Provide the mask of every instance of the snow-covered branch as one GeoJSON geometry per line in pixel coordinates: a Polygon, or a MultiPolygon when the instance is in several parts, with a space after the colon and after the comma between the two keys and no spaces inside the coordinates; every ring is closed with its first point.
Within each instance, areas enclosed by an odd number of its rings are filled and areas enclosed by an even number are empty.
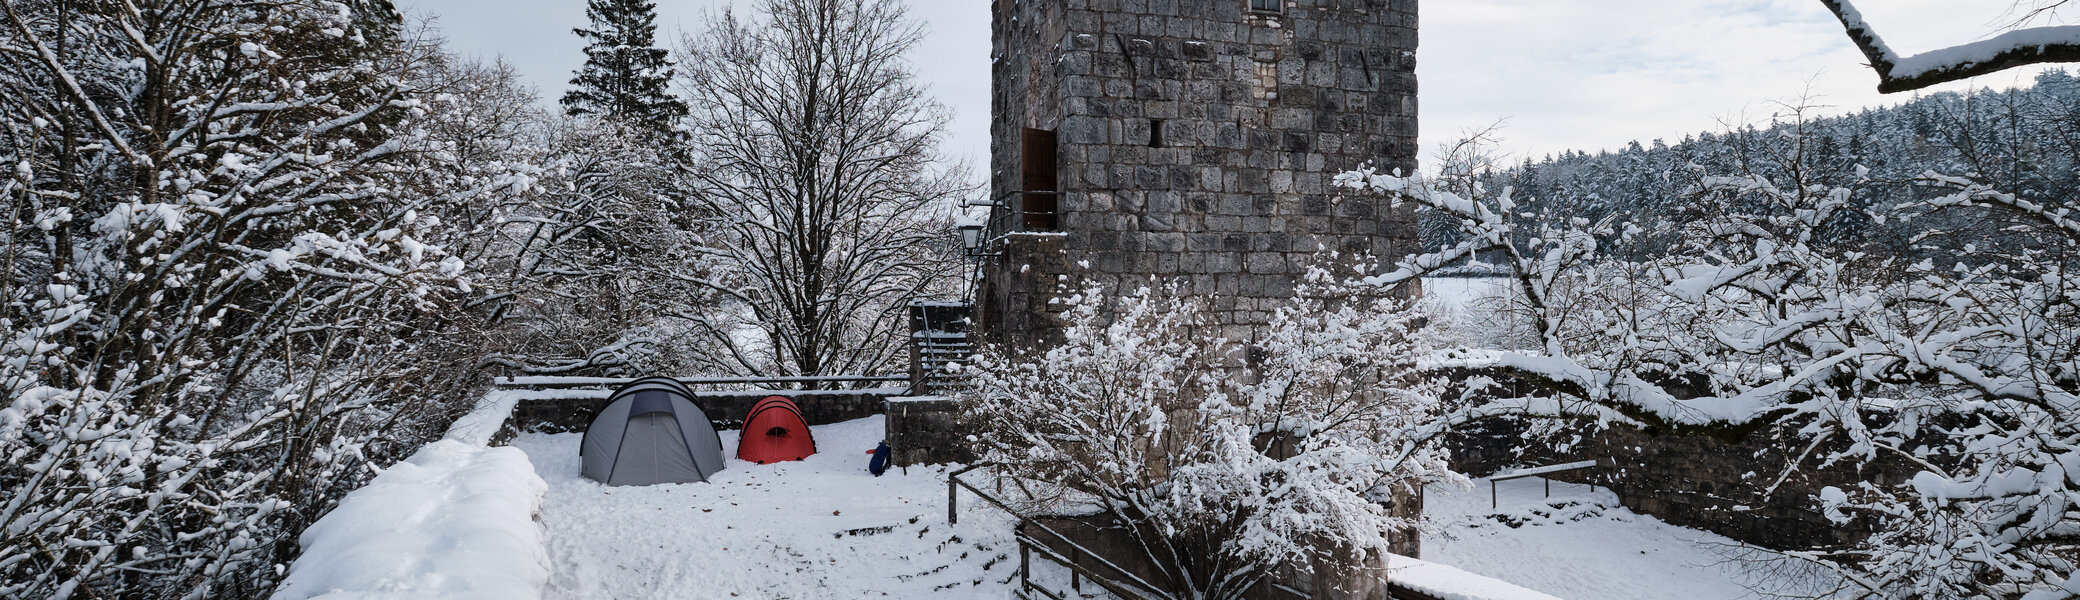
{"type": "Polygon", "coordinates": [[[1412,513],[1395,511],[1388,500],[1411,497],[1423,483],[1460,480],[1446,470],[1435,440],[1445,429],[1429,426],[1449,414],[1434,383],[1416,374],[1414,358],[1421,335],[1406,304],[1365,285],[1350,285],[1317,270],[1293,303],[1278,310],[1259,338],[1251,342],[1208,338],[1210,321],[1203,298],[1188,297],[1161,283],[1119,294],[1093,286],[1069,297],[1064,344],[1046,349],[991,348],[975,370],[976,389],[965,392],[986,458],[1059,497],[1086,503],[1121,518],[1138,549],[1158,567],[1157,582],[1176,598],[1236,598],[1283,564],[1341,565],[1352,586],[1367,581],[1364,565],[1383,565],[1389,532],[1413,530],[1412,513]]]}
{"type": "Polygon", "coordinates": [[[1865,56],[1880,79],[1878,89],[1882,94],[1916,90],[1947,82],[1956,81],[2026,65],[2059,62],[2080,62],[2080,26],[2043,26],[2018,29],[1987,39],[1903,57],[1891,49],[1849,0],[1819,0],[1839,18],[1848,36],[1865,56]]]}
{"type": "Polygon", "coordinates": [[[1786,468],[1886,460],[1921,470],[1903,485],[1844,480],[1812,500],[1832,515],[1876,526],[1869,539],[1848,551],[1825,554],[1886,597],[2072,597],[2065,584],[2077,571],[2062,556],[2075,549],[2073,505],[2080,488],[2080,282],[2073,267],[2080,240],[2063,197],[2009,193],[1983,181],[1928,173],[1904,182],[1876,182],[1859,166],[1837,174],[1806,162],[1812,140],[1794,123],[1780,141],[1751,155],[1735,175],[1712,175],[1695,166],[1665,174],[1682,182],[1677,212],[1664,221],[1595,223],[1520,209],[1513,189],[1458,194],[1433,181],[1358,170],[1339,179],[1341,185],[1420,204],[1457,222],[1462,243],[1406,259],[1375,284],[1424,276],[1474,252],[1501,257],[1514,283],[1513,310],[1530,315],[1529,344],[1518,349],[1462,351],[1439,366],[1468,368],[1533,384],[1534,394],[1487,398],[1461,416],[1578,416],[1676,433],[1736,437],[1765,434],[1804,451],[1786,468]],[[1867,198],[1881,185],[1912,186],[1913,200],[1871,206],[1867,198]],[[1852,244],[1831,234],[1850,222],[1874,222],[1885,231],[1852,244]],[[1618,251],[1649,231],[1667,231],[1652,254],[1618,251]]]}

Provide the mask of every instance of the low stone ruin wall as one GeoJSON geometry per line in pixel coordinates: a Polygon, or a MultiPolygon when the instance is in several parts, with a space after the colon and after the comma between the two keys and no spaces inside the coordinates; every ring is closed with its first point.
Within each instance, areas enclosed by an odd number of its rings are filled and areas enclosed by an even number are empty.
{"type": "MultiPolygon", "coordinates": [[[[758,400],[774,395],[785,396],[795,401],[809,425],[819,425],[857,419],[880,414],[886,399],[906,392],[906,387],[850,390],[758,390],[696,392],[692,401],[702,409],[718,428],[729,429],[740,427],[749,410],[758,400]]],[[[595,414],[607,404],[608,390],[548,390],[530,393],[519,401],[508,424],[513,430],[552,433],[586,430],[595,414]]]]}
{"type": "MultiPolygon", "coordinates": [[[[768,390],[696,392],[693,400],[721,430],[739,427],[752,405],[764,397],[781,394],[794,400],[811,426],[886,414],[886,440],[892,449],[892,466],[974,462],[975,455],[961,419],[962,409],[958,402],[950,398],[932,396],[906,397],[907,388],[877,388],[856,390],[768,390]]],[[[520,397],[500,437],[507,439],[516,432],[560,433],[586,430],[595,414],[606,405],[609,390],[513,390],[502,392],[520,397]]]]}
{"type": "Polygon", "coordinates": [[[970,430],[962,424],[963,407],[952,398],[933,396],[914,397],[892,397],[886,401],[884,410],[887,416],[885,440],[891,446],[893,466],[947,463],[971,463],[976,459],[972,445],[966,438],[970,430]]]}
{"type": "Polygon", "coordinates": [[[1914,471],[1901,461],[1881,461],[1865,467],[1843,464],[1821,468],[1809,461],[1778,483],[1796,448],[1787,448],[1763,432],[1732,442],[1700,436],[1655,435],[1636,428],[1615,426],[1597,432],[1587,427],[1558,436],[1561,441],[1580,436],[1566,451],[1554,451],[1550,442],[1525,443],[1521,422],[1495,419],[1453,434],[1449,441],[1452,469],[1478,478],[1514,467],[1533,467],[1587,460],[1601,461],[1598,467],[1551,474],[1553,480],[1597,485],[1611,489],[1627,508],[1672,524],[1711,531],[1745,543],[1781,550],[1836,546],[1860,541],[1870,529],[1866,523],[1832,524],[1819,510],[1816,498],[1821,487],[1861,481],[1887,486],[1904,481],[1914,471]]]}

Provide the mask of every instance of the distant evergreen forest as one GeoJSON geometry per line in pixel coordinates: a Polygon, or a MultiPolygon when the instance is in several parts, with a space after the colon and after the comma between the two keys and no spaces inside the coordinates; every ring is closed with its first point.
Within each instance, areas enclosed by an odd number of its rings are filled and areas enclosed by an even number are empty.
{"type": "MultiPolygon", "coordinates": [[[[1445,168],[1494,192],[1512,187],[1520,216],[1543,219],[1579,219],[1647,232],[1611,249],[1617,253],[1645,255],[1666,249],[1674,220],[1696,218],[1696,183],[1703,177],[1761,176],[1777,186],[1845,186],[1856,190],[1851,202],[1858,210],[1845,212],[1828,225],[1822,243],[1864,246],[1910,256],[1929,253],[1933,248],[1900,238],[1868,209],[1932,195],[1913,180],[1930,173],[1971,179],[2029,198],[2072,197],[2080,188],[2080,79],[2061,70],[2042,73],[2032,86],[2016,90],[1935,93],[1895,106],[1824,118],[1810,116],[1818,107],[1784,106],[1769,124],[1686,137],[1677,143],[1634,141],[1622,150],[1592,153],[1572,151],[1510,166],[1465,157],[1445,168]]],[[[1429,214],[1423,218],[1424,245],[1429,252],[1456,243],[1458,232],[1448,220],[1429,214]]]]}

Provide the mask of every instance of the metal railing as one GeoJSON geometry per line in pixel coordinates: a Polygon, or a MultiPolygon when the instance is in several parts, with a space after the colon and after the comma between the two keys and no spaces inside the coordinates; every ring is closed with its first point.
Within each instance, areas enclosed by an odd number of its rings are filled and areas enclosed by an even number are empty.
{"type": "Polygon", "coordinates": [[[991,211],[985,226],[984,238],[978,252],[986,256],[996,256],[1003,241],[1013,233],[1024,232],[1052,232],[1060,230],[1061,212],[1058,207],[1063,191],[1013,190],[998,195],[990,205],[991,211]],[[1055,210],[1045,211],[1024,211],[1023,198],[1030,195],[1053,196],[1058,204],[1055,210]],[[1031,225],[1036,222],[1046,222],[1045,226],[1031,225]]]}
{"type": "MultiPolygon", "coordinates": [[[[1496,483],[1500,481],[1534,477],[1554,473],[1595,467],[1600,465],[1600,460],[1588,460],[1521,470],[1503,475],[1496,475],[1489,477],[1491,492],[1491,510],[1499,507],[1499,498],[1496,488],[1496,483]]],[[[1551,478],[1544,478],[1544,496],[1550,499],[1551,487],[1551,478]]],[[[1589,484],[1592,489],[1596,486],[1589,484]]]]}
{"type": "MultiPolygon", "coordinates": [[[[760,386],[771,387],[805,383],[826,384],[850,383],[854,384],[897,383],[907,384],[911,379],[909,375],[896,375],[785,376],[763,377],[683,377],[675,379],[688,386],[760,386]]],[[[549,376],[494,377],[494,386],[509,388],[550,389],[589,388],[615,388],[633,382],[634,378],[549,376]]]]}
{"type": "Polygon", "coordinates": [[[1052,600],[1067,600],[1067,596],[1033,584],[1031,580],[1031,560],[1034,550],[1039,551],[1041,557],[1069,569],[1071,573],[1071,589],[1080,595],[1083,580],[1088,580],[1116,596],[1129,600],[1159,600],[1165,596],[1159,588],[1087,547],[1077,543],[1064,534],[1030,517],[1024,515],[996,496],[962,479],[962,475],[979,469],[996,466],[990,463],[979,463],[948,473],[948,518],[950,524],[958,524],[958,496],[960,488],[965,488],[978,497],[1018,518],[1014,536],[1020,548],[1020,592],[1022,597],[1035,591],[1052,600]],[[1034,531],[1046,534],[1071,552],[1066,557],[1052,545],[1033,535],[1034,531]],[[1112,572],[1109,576],[1082,563],[1087,559],[1112,572]]]}
{"type": "MultiPolygon", "coordinates": [[[[1080,597],[1083,583],[1086,579],[1113,594],[1128,600],[1158,600],[1166,596],[1159,588],[1060,532],[1020,513],[997,496],[963,479],[962,475],[981,469],[997,466],[991,463],[979,463],[948,473],[948,523],[957,525],[959,489],[966,488],[969,492],[1019,519],[1014,536],[1020,547],[1020,597],[1029,598],[1034,591],[1051,600],[1070,600],[1071,596],[1034,585],[1031,580],[1031,559],[1033,551],[1038,550],[1041,557],[1069,569],[1071,573],[1071,590],[1080,597]],[[1071,552],[1066,557],[1053,546],[1032,535],[1030,531],[1045,533],[1071,552]],[[1119,576],[1113,577],[1083,564],[1087,559],[1119,576]]],[[[1386,582],[1389,598],[1396,600],[1439,600],[1434,595],[1396,583],[1391,578],[1386,582]]],[[[1315,600],[1312,593],[1268,579],[1264,582],[1268,590],[1301,600],[1315,600]]],[[[1566,467],[1581,468],[1570,465],[1556,465],[1550,472],[1566,467]]],[[[997,489],[1001,493],[1002,479],[1000,474],[997,489]]]]}

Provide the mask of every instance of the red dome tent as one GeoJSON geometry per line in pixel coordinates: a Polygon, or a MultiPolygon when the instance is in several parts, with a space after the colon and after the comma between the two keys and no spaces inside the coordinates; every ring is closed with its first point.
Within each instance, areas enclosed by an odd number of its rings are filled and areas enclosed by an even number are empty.
{"type": "Polygon", "coordinates": [[[737,455],[739,459],[762,464],[785,461],[800,460],[816,452],[814,441],[797,405],[789,399],[781,396],[771,396],[761,400],[750,409],[744,422],[737,455]]]}

